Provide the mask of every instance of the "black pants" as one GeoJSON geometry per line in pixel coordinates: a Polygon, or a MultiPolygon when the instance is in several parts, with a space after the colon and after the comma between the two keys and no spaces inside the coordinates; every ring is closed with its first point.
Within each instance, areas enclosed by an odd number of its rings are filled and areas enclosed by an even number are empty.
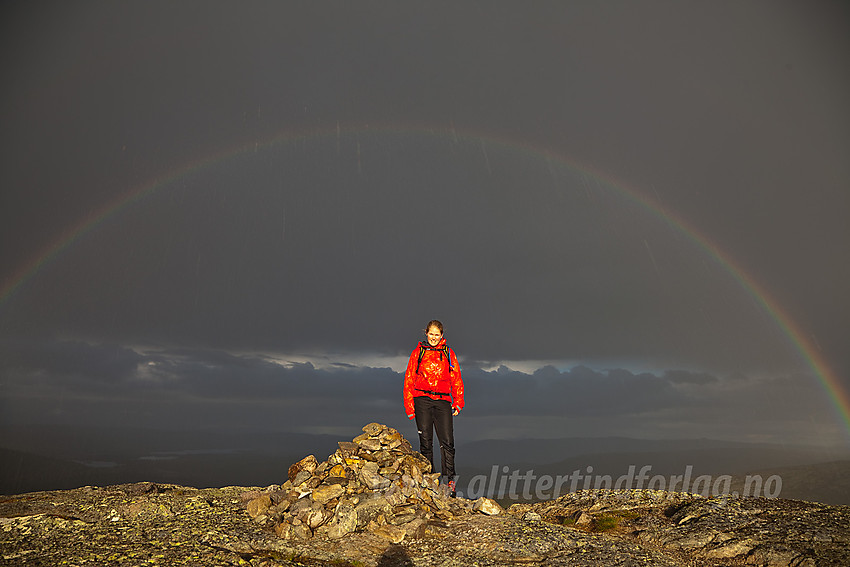
{"type": "Polygon", "coordinates": [[[452,408],[449,400],[435,400],[425,396],[414,397],[415,419],[418,431],[420,443],[420,453],[431,462],[433,471],[435,471],[433,456],[433,429],[436,429],[441,452],[442,475],[447,476],[451,479],[455,476],[455,467],[454,462],[455,452],[453,434],[453,423],[452,408]]]}

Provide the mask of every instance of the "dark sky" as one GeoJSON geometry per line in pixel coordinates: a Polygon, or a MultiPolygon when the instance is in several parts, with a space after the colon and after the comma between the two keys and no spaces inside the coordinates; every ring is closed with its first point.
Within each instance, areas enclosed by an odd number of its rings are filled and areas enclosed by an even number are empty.
{"type": "Polygon", "coordinates": [[[400,374],[428,319],[440,318],[461,361],[469,394],[456,428],[466,438],[620,435],[651,438],[700,437],[784,443],[848,444],[850,312],[850,8],[845,2],[278,2],[76,2],[4,2],[1,17],[0,247],[0,433],[27,424],[304,431],[344,435],[373,419],[409,428],[402,411],[400,374]]]}

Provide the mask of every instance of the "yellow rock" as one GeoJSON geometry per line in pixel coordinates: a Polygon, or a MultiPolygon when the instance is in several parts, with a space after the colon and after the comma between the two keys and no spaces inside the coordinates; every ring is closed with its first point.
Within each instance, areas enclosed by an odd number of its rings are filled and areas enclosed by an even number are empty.
{"type": "Polygon", "coordinates": [[[268,494],[264,494],[248,502],[247,506],[247,510],[251,518],[255,518],[260,515],[265,513],[271,505],[271,500],[268,494]]]}
{"type": "Polygon", "coordinates": [[[405,537],[406,533],[404,529],[400,527],[388,524],[378,527],[370,532],[389,541],[394,544],[400,543],[405,537]]]}
{"type": "Polygon", "coordinates": [[[336,464],[328,471],[328,476],[335,477],[347,477],[345,467],[340,464],[336,464]]]}

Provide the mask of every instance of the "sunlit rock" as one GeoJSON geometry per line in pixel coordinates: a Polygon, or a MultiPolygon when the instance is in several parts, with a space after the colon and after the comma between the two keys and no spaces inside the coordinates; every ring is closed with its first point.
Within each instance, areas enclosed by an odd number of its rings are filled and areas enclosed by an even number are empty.
{"type": "Polygon", "coordinates": [[[489,515],[497,515],[503,513],[504,509],[494,500],[485,497],[481,497],[475,501],[473,510],[489,515]]]}
{"type": "Polygon", "coordinates": [[[311,475],[316,469],[318,465],[315,455],[309,455],[290,466],[288,472],[288,479],[293,482],[294,482],[298,474],[305,471],[311,475]]]}

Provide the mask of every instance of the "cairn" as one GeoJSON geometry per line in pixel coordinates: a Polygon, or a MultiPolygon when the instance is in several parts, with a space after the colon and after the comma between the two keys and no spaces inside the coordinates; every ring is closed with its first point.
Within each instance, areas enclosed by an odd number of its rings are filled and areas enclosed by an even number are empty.
{"type": "Polygon", "coordinates": [[[450,497],[447,487],[439,483],[440,473],[431,473],[431,464],[424,456],[413,450],[409,442],[395,429],[382,424],[370,423],[362,428],[363,433],[350,442],[340,441],[338,449],[323,462],[319,463],[314,455],[309,455],[289,467],[287,481],[279,486],[273,486],[252,497],[247,504],[248,514],[259,523],[272,525],[281,538],[302,540],[317,537],[337,539],[354,532],[368,531],[396,543],[425,529],[430,524],[477,512],[492,515],[504,511],[495,501],[482,497],[475,501],[450,497]]]}

